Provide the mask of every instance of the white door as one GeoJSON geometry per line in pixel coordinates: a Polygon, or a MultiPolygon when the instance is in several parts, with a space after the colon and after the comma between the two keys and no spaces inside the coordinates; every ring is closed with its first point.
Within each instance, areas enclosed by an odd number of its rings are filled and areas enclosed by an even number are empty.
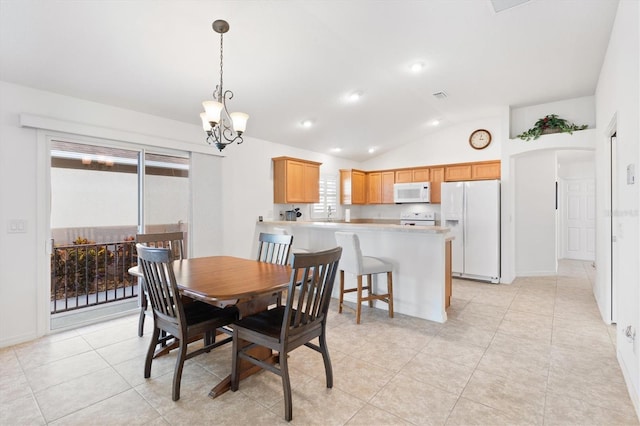
{"type": "Polygon", "coordinates": [[[565,246],[564,248],[565,258],[591,261],[595,260],[595,181],[591,178],[586,179],[570,179],[564,181],[565,207],[564,212],[565,234],[564,238],[565,246]]]}

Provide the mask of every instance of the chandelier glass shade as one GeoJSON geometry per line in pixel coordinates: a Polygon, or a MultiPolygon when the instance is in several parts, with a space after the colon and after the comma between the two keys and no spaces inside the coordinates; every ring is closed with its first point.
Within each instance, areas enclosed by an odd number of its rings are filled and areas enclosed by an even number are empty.
{"type": "Polygon", "coordinates": [[[205,110],[200,116],[202,121],[203,128],[207,135],[207,143],[214,145],[221,151],[228,145],[236,142],[239,144],[243,142],[242,135],[245,131],[249,115],[241,112],[237,112],[229,113],[227,106],[227,101],[233,98],[233,91],[223,89],[223,34],[229,30],[229,24],[223,20],[215,20],[212,25],[214,31],[220,34],[220,80],[213,93],[214,100],[209,100],[202,103],[205,110]]]}

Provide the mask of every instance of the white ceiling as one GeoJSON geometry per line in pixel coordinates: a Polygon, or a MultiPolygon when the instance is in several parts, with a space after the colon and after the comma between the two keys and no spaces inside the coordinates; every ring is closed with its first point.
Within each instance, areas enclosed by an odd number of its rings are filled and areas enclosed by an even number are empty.
{"type": "Polygon", "coordinates": [[[440,127],[501,114],[506,106],[522,106],[594,94],[595,88],[617,8],[616,0],[532,0],[496,14],[490,0],[424,0],[280,1],[58,0],[0,0],[0,80],[200,125],[201,101],[209,99],[219,77],[219,37],[210,27],[215,18],[229,21],[231,28],[224,38],[224,85],[235,93],[229,109],[246,112],[251,116],[245,135],[329,154],[331,148],[343,148],[339,155],[359,161],[369,158],[368,149],[375,146],[377,155],[400,144],[422,139],[435,130],[432,120],[440,120],[440,127]],[[347,104],[343,96],[355,90],[363,92],[360,102],[347,104]],[[410,73],[409,66],[418,60],[426,65],[420,74],[410,73]],[[316,123],[310,130],[299,126],[305,118],[316,123]],[[444,90],[449,97],[438,101],[431,94],[444,90]]]}

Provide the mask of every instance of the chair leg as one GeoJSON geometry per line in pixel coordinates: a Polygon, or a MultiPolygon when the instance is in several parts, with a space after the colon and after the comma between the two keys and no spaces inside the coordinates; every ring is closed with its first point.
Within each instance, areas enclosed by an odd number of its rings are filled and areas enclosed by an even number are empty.
{"type": "MultiPolygon", "coordinates": [[[[367,276],[368,288],[368,297],[370,297],[373,293],[373,285],[372,274],[368,274],[367,276]]],[[[373,300],[371,299],[368,300],[368,305],[369,307],[373,307],[373,300]]]]}
{"type": "Polygon", "coordinates": [[[144,378],[149,378],[151,371],[151,366],[156,347],[158,343],[158,339],[160,334],[160,330],[154,325],[154,329],[149,345],[145,362],[144,373],[144,378]]]}
{"type": "Polygon", "coordinates": [[[185,335],[180,341],[177,359],[175,368],[173,381],[172,400],[175,401],[179,400],[180,396],[181,379],[182,373],[187,351],[188,340],[185,335]]]}
{"type": "Polygon", "coordinates": [[[327,388],[333,388],[333,375],[331,362],[326,341],[326,335],[324,329],[322,333],[319,337],[319,345],[323,359],[325,368],[326,380],[326,384],[327,388]]]}
{"type": "Polygon", "coordinates": [[[342,313],[344,296],[344,270],[340,270],[340,285],[339,302],[339,306],[338,313],[342,313]]]}
{"type": "Polygon", "coordinates": [[[361,313],[362,293],[362,275],[358,275],[357,278],[357,297],[356,318],[356,324],[360,324],[361,313]]]}
{"type": "Polygon", "coordinates": [[[388,271],[390,272],[387,272],[387,289],[388,295],[389,293],[388,299],[389,317],[392,318],[394,317],[393,302],[393,287],[392,272],[388,271]]]}
{"type": "Polygon", "coordinates": [[[280,360],[279,360],[283,386],[284,395],[285,399],[285,421],[292,421],[292,400],[291,387],[288,368],[287,354],[280,352],[280,360]]]}
{"type": "Polygon", "coordinates": [[[232,361],[231,378],[230,389],[234,392],[238,390],[239,386],[240,376],[240,369],[239,350],[240,352],[239,343],[238,332],[234,331],[232,339],[232,361]]]}
{"type": "Polygon", "coordinates": [[[147,303],[147,298],[146,294],[143,293],[142,295],[140,312],[138,328],[138,336],[141,337],[143,336],[144,327],[144,323],[146,315],[145,314],[147,307],[148,301],[147,303]]]}

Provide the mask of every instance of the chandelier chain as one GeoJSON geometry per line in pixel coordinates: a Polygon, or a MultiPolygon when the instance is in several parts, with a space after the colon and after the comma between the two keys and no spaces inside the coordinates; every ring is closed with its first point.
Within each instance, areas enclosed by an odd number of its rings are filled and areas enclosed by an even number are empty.
{"type": "Polygon", "coordinates": [[[220,36],[221,40],[220,45],[220,84],[218,96],[219,96],[219,102],[221,102],[221,99],[223,95],[223,33],[221,33],[220,36]]]}

